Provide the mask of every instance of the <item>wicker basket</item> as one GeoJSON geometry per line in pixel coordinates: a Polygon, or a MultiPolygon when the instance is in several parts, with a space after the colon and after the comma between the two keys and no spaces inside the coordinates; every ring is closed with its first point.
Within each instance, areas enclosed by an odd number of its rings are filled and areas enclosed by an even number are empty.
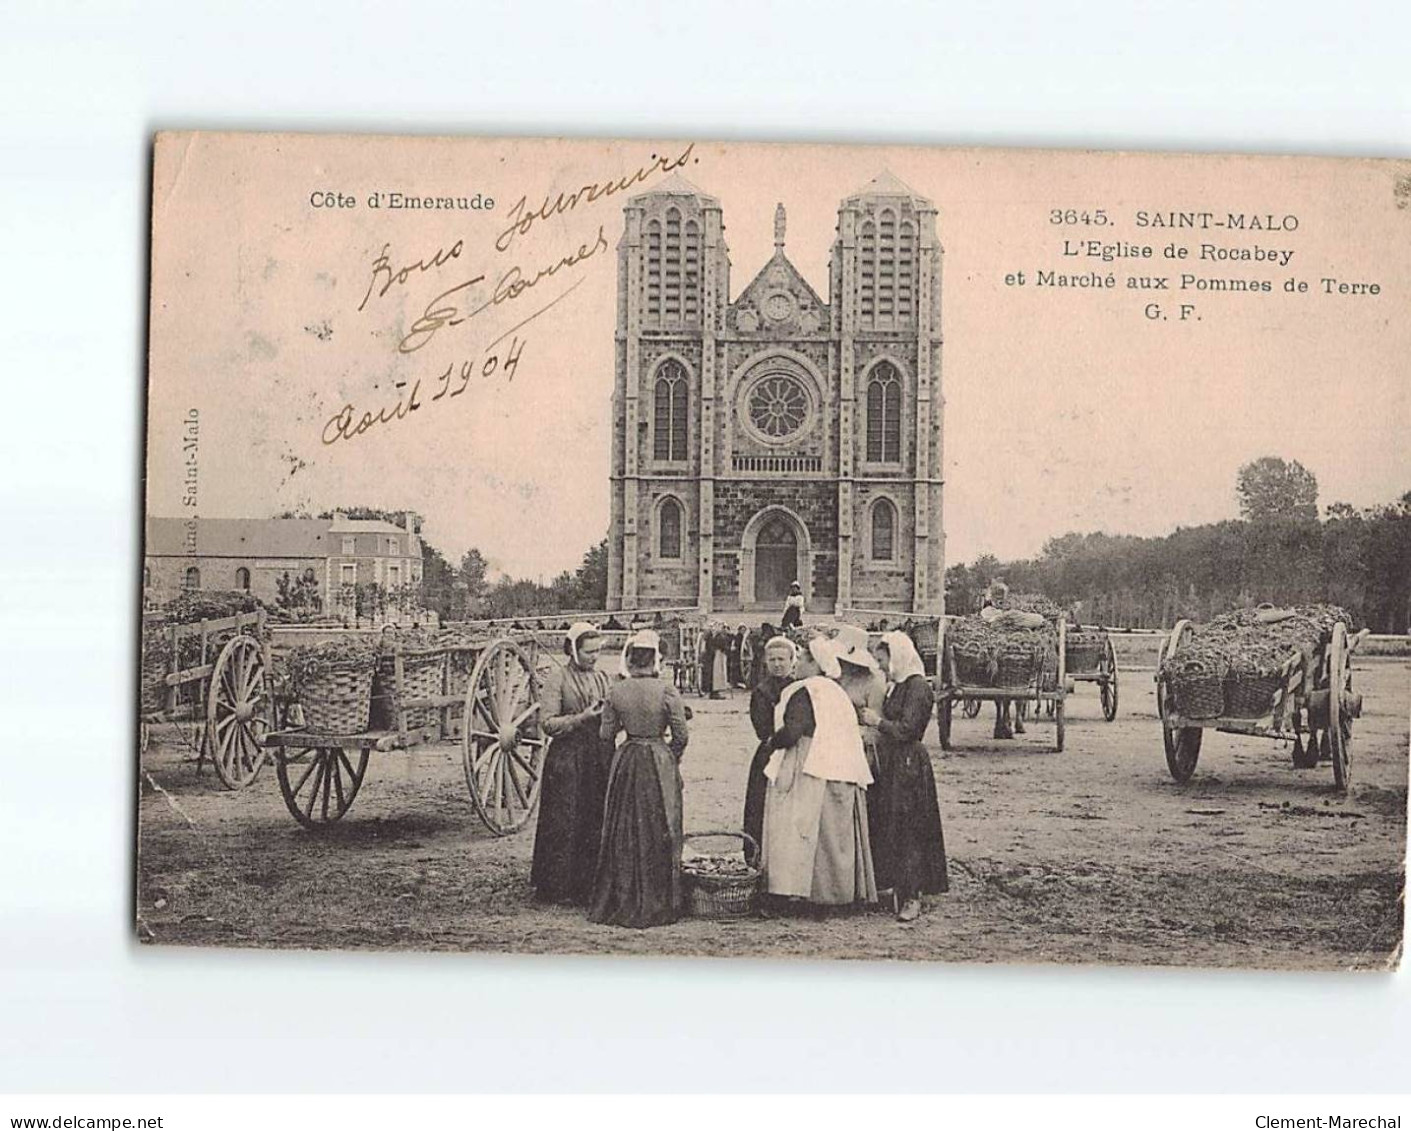
{"type": "Polygon", "coordinates": [[[922,654],[935,652],[938,646],[939,630],[938,622],[928,620],[915,625],[911,628],[910,635],[918,652],[922,654]]]}
{"type": "Polygon", "coordinates": [[[1174,661],[1167,672],[1177,712],[1182,716],[1193,719],[1215,718],[1223,714],[1225,709],[1225,681],[1228,665],[1211,657],[1191,657],[1174,661]]]}
{"type": "Polygon", "coordinates": [[[366,731],[369,725],[373,671],[369,668],[359,666],[358,668],[338,667],[323,670],[301,689],[299,699],[306,727],[309,731],[332,734],[351,734],[366,731]]]}
{"type": "MultiPolygon", "coordinates": [[[[430,698],[443,694],[446,663],[446,652],[432,649],[402,652],[403,678],[399,689],[395,675],[395,657],[389,653],[380,657],[372,689],[371,724],[374,729],[399,729],[402,702],[430,698]]],[[[422,707],[407,711],[407,726],[411,731],[439,723],[440,713],[438,708],[422,707]]]]}
{"type": "Polygon", "coordinates": [[[711,831],[686,835],[685,841],[715,837],[729,837],[741,840],[745,847],[747,873],[736,876],[724,876],[692,871],[690,859],[683,861],[682,872],[685,883],[689,914],[694,917],[716,920],[734,920],[749,916],[754,910],[762,874],[762,870],[750,862],[758,857],[759,847],[749,834],[736,831],[711,831]]]}
{"type": "Polygon", "coordinates": [[[994,685],[995,671],[990,656],[986,653],[965,651],[958,647],[952,650],[956,680],[959,685],[973,687],[988,687],[994,685]]]}
{"type": "Polygon", "coordinates": [[[143,715],[150,715],[161,711],[166,707],[167,689],[165,681],[168,665],[166,654],[160,650],[144,648],[140,681],[141,711],[143,715]]]}
{"type": "Polygon", "coordinates": [[[1232,671],[1227,675],[1224,686],[1225,708],[1224,712],[1227,716],[1245,719],[1258,719],[1270,714],[1273,710],[1276,697],[1283,685],[1282,680],[1276,675],[1272,676],[1243,672],[1237,673],[1232,671]]]}
{"type": "Polygon", "coordinates": [[[1027,687],[1033,683],[1041,668],[1041,657],[1036,647],[1031,642],[1010,642],[1001,647],[998,656],[998,669],[995,682],[998,687],[1027,687]]]}
{"type": "Polygon", "coordinates": [[[1100,634],[1070,634],[1066,637],[1065,652],[1066,668],[1070,674],[1089,674],[1097,671],[1102,660],[1105,656],[1107,647],[1106,637],[1100,634]]]}

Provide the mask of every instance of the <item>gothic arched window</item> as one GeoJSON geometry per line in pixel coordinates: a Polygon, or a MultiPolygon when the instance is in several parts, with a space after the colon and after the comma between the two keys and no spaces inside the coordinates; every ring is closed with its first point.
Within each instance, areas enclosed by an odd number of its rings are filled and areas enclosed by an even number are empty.
{"type": "Polygon", "coordinates": [[[671,497],[662,502],[659,513],[659,556],[664,559],[677,559],[681,558],[682,540],[682,522],[683,514],[681,504],[671,497]]]}
{"type": "Polygon", "coordinates": [[[870,320],[875,317],[877,250],[876,227],[870,219],[863,223],[861,231],[859,263],[859,287],[860,317],[870,320]]]}
{"type": "Polygon", "coordinates": [[[692,219],[685,224],[683,275],[684,301],[684,318],[689,324],[698,322],[700,315],[701,263],[701,241],[699,225],[692,219]]]}
{"type": "Polygon", "coordinates": [[[675,207],[667,208],[665,220],[665,244],[663,252],[663,276],[662,281],[663,315],[666,320],[679,320],[682,312],[682,224],[681,213],[675,207]]]}
{"type": "Polygon", "coordinates": [[[191,566],[186,569],[184,577],[184,588],[187,590],[198,590],[200,587],[200,572],[197,567],[191,566]]]}
{"type": "Polygon", "coordinates": [[[899,318],[911,318],[915,315],[917,265],[918,253],[915,228],[910,221],[905,221],[901,224],[898,252],[897,275],[897,313],[899,318]]]}
{"type": "Polygon", "coordinates": [[[689,385],[684,367],[676,360],[667,360],[657,371],[654,388],[654,431],[653,456],[658,461],[684,462],[687,458],[687,400],[689,385]]]}
{"type": "Polygon", "coordinates": [[[649,223],[647,230],[646,310],[649,315],[659,317],[661,313],[662,301],[662,234],[660,221],[654,220],[649,223]]]}
{"type": "Polygon", "coordinates": [[[877,314],[879,318],[892,319],[896,312],[897,223],[895,214],[889,209],[882,209],[878,219],[879,229],[876,284],[877,288],[877,314]]]}
{"type": "Polygon", "coordinates": [[[879,499],[873,506],[871,514],[871,555],[874,560],[883,561],[891,561],[894,557],[896,518],[895,508],[888,499],[879,499]]]}
{"type": "Polygon", "coordinates": [[[867,384],[866,459],[870,462],[901,462],[901,384],[897,370],[890,362],[882,361],[872,371],[867,384]]]}
{"type": "Polygon", "coordinates": [[[249,592],[251,584],[251,577],[250,570],[245,567],[240,567],[236,570],[235,579],[235,586],[237,590],[249,592]]]}

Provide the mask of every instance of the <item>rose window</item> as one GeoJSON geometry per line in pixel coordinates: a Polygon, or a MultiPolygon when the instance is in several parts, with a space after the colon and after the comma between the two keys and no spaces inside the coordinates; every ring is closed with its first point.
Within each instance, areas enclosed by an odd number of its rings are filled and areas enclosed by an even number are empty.
{"type": "Polygon", "coordinates": [[[799,430],[808,415],[809,398],[801,384],[791,376],[771,375],[759,381],[750,394],[748,404],[750,421],[760,433],[774,439],[786,437],[799,430]]]}

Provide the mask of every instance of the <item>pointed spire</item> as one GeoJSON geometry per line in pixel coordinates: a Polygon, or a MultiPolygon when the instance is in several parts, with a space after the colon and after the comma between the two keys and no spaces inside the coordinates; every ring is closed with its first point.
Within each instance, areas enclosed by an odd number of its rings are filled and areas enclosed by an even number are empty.
{"type": "Polygon", "coordinates": [[[774,242],[776,251],[782,251],[785,243],[786,221],[786,214],[784,206],[781,202],[777,204],[774,219],[774,242]]]}

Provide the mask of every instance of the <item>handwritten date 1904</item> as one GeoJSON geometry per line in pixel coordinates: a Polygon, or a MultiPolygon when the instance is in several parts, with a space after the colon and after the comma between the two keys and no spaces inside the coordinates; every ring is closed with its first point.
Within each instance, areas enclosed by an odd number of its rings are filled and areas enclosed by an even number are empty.
{"type": "Polygon", "coordinates": [[[422,380],[418,377],[411,385],[409,393],[403,392],[409,383],[402,381],[395,384],[399,394],[394,404],[384,407],[376,413],[365,411],[360,416],[353,404],[346,404],[325,423],[321,437],[323,444],[332,445],[341,440],[351,440],[381,425],[392,424],[423,408],[426,404],[454,398],[464,393],[475,375],[487,380],[500,372],[512,383],[525,343],[516,336],[511,336],[507,347],[497,348],[499,341],[474,361],[464,360],[458,367],[452,362],[436,380],[439,388],[427,403],[421,400],[422,380]]]}

